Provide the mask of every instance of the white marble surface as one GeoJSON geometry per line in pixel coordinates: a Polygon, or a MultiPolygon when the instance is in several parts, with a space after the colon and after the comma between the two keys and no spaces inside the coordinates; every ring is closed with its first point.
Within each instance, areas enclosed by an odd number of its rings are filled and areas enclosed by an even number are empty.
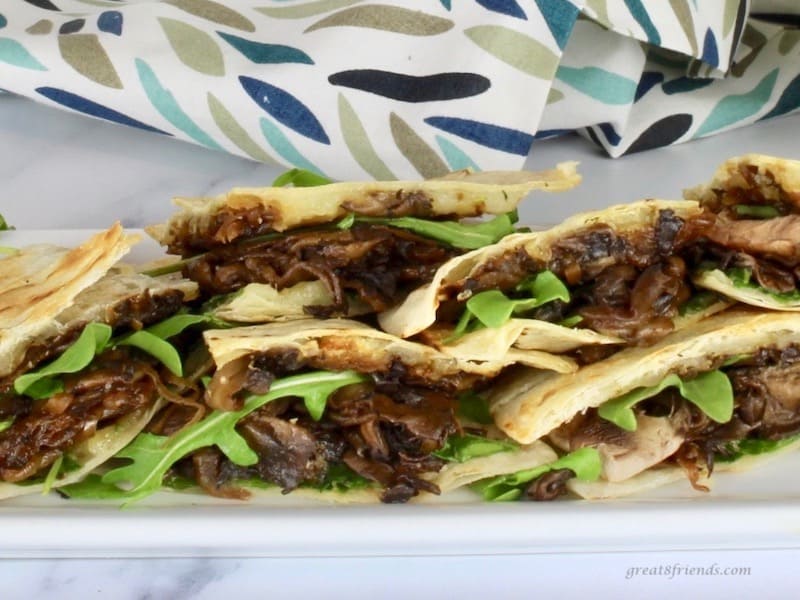
{"type": "MultiPolygon", "coordinates": [[[[0,598],[97,598],[134,599],[186,598],[215,599],[235,592],[238,598],[451,598],[495,598],[568,597],[587,592],[596,598],[638,596],[658,598],[693,597],[785,597],[796,590],[799,550],[697,551],[689,547],[680,552],[480,556],[481,548],[473,549],[475,556],[460,557],[241,559],[204,557],[175,559],[65,559],[7,560],[0,562],[0,598]],[[745,567],[751,572],[740,576],[686,574],[685,569],[714,568],[745,567]],[[659,574],[629,576],[633,567],[646,567],[659,574]]],[[[0,103],[0,211],[18,229],[101,228],[116,219],[135,228],[164,218],[170,211],[170,196],[215,194],[235,185],[268,184],[280,170],[161,137],[63,113],[3,94],[0,103]]],[[[527,222],[551,223],[579,210],[651,196],[679,197],[681,188],[707,179],[716,164],[731,155],[747,152],[765,152],[800,158],[800,116],[792,116],[681,146],[657,150],[612,161],[599,154],[589,143],[575,137],[538,143],[527,162],[530,167],[545,168],[560,160],[581,160],[585,185],[565,195],[539,197],[524,208],[521,216],[527,222]]],[[[54,537],[80,535],[80,531],[53,531],[54,537]]]]}

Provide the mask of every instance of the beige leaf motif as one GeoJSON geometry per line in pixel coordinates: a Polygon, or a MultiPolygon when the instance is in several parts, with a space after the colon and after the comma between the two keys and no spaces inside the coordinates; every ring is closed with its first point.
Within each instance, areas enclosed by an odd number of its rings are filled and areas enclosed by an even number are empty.
{"type": "Polygon", "coordinates": [[[93,81],[107,87],[118,89],[122,89],[123,85],[108,55],[95,34],[77,34],[59,35],[58,40],[60,53],[66,62],[82,75],[93,81]]]}
{"type": "Polygon", "coordinates": [[[214,76],[223,76],[225,72],[223,55],[216,42],[205,32],[181,21],[163,17],[158,19],[175,53],[185,65],[198,72],[214,76]]]}

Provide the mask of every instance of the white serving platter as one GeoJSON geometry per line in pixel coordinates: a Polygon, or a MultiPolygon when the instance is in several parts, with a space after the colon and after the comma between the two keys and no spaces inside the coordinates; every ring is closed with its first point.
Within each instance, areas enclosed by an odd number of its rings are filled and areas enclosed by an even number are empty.
{"type": "MultiPolygon", "coordinates": [[[[26,496],[0,502],[0,557],[176,557],[180,556],[311,557],[473,555],[698,550],[800,548],[800,453],[782,454],[748,472],[716,474],[712,492],[695,492],[686,480],[634,497],[611,501],[562,500],[548,503],[484,503],[469,492],[409,505],[322,505],[293,495],[260,497],[250,502],[229,501],[188,494],[160,493],[125,509],[109,503],[66,500],[55,494],[26,496]]],[[[0,247],[48,242],[71,246],[89,238],[91,231],[16,231],[0,233],[0,247]]],[[[125,260],[138,263],[158,257],[161,252],[155,243],[146,238],[125,260]]]]}

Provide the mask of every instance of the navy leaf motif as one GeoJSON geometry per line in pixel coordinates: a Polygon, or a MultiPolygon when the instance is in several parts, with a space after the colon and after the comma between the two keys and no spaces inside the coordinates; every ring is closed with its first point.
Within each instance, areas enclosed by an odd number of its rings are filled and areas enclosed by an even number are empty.
{"type": "Polygon", "coordinates": [[[662,90],[668,95],[689,92],[705,87],[712,83],[715,80],[711,78],[698,78],[681,77],[665,82],[662,86],[662,90]]]}
{"type": "Polygon", "coordinates": [[[314,64],[314,62],[306,53],[299,49],[290,46],[257,42],[219,31],[217,31],[218,35],[251,61],[258,64],[298,63],[307,64],[314,64]]]}
{"type": "Polygon", "coordinates": [[[168,133],[127,116],[114,110],[90,100],[67,91],[51,87],[41,87],[36,89],[36,92],[52,101],[70,109],[80,112],[87,115],[100,118],[109,121],[141,129],[152,132],[168,135],[168,133]]]}
{"type": "Polygon", "coordinates": [[[60,9],[49,0],[24,0],[28,3],[42,9],[54,11],[60,11],[60,9]]]}
{"type": "Polygon", "coordinates": [[[640,100],[649,90],[663,81],[664,77],[663,73],[652,71],[644,71],[638,84],[635,94],[635,102],[640,100]]]}
{"type": "Polygon", "coordinates": [[[527,156],[534,137],[527,133],[517,130],[466,119],[450,117],[429,117],[424,120],[427,124],[457,136],[497,150],[522,156],[527,156]]]}
{"type": "Polygon", "coordinates": [[[279,122],[302,135],[320,143],[330,144],[329,138],[321,124],[311,111],[299,100],[289,93],[275,86],[256,79],[240,75],[239,80],[248,95],[266,112],[279,122]]]}
{"type": "Polygon", "coordinates": [[[567,0],[536,0],[539,9],[560,49],[563,50],[569,37],[579,12],[579,8],[567,0]]]}
{"type": "Polygon", "coordinates": [[[85,24],[85,19],[81,18],[77,19],[74,19],[67,22],[63,23],[59,29],[59,34],[70,34],[79,32],[85,24]]]}
{"type": "Polygon", "coordinates": [[[607,122],[598,124],[598,127],[603,133],[609,143],[614,146],[618,145],[621,139],[611,124],[607,122]]]}
{"type": "Polygon", "coordinates": [[[691,114],[676,114],[669,116],[654,123],[643,132],[628,148],[624,154],[626,155],[645,150],[669,145],[675,142],[683,136],[692,126],[693,119],[691,114]]]}
{"type": "Polygon", "coordinates": [[[764,119],[779,116],[800,108],[800,74],[794,78],[784,90],[774,108],[762,118],[764,119]]]}
{"type": "Polygon", "coordinates": [[[117,11],[105,11],[99,15],[97,23],[98,29],[106,33],[110,33],[119,36],[122,34],[123,16],[121,12],[117,11]]]}
{"type": "Polygon", "coordinates": [[[709,27],[705,35],[702,57],[704,62],[715,67],[719,65],[719,58],[717,44],[713,33],[709,27]]]}
{"type": "Polygon", "coordinates": [[[355,89],[406,102],[423,102],[458,99],[478,95],[489,89],[491,85],[490,80],[480,75],[471,73],[443,73],[426,76],[417,76],[372,69],[344,71],[330,75],[328,80],[331,84],[355,89]]]}
{"type": "Polygon", "coordinates": [[[547,139],[564,135],[573,131],[572,129],[552,129],[548,130],[541,130],[537,131],[534,135],[534,139],[537,140],[547,139]]]}
{"type": "Polygon", "coordinates": [[[527,20],[527,15],[515,0],[475,0],[478,4],[489,10],[521,19],[527,20]]]}

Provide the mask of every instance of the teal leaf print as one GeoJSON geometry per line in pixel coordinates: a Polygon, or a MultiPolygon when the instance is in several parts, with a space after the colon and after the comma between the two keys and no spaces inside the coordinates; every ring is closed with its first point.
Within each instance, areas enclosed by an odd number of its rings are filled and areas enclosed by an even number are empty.
{"type": "Polygon", "coordinates": [[[657,46],[661,44],[660,34],[651,20],[647,10],[643,5],[641,0],[624,0],[627,7],[631,14],[643,29],[650,43],[657,46]]]}
{"type": "Polygon", "coordinates": [[[695,133],[695,137],[700,137],[730,125],[746,119],[756,113],[768,102],[777,79],[779,70],[775,69],[768,74],[749,92],[737,95],[731,95],[721,99],[695,133]]]}
{"type": "Polygon", "coordinates": [[[306,29],[306,33],[324,28],[348,26],[368,28],[415,36],[434,36],[445,32],[453,28],[454,24],[452,20],[405,8],[376,4],[348,8],[330,15],[313,24],[306,29]]]}
{"type": "Polygon", "coordinates": [[[15,40],[8,38],[0,38],[0,61],[19,67],[32,70],[46,71],[47,69],[26,50],[24,46],[15,40]]]}
{"type": "Polygon", "coordinates": [[[527,15],[515,0],[476,0],[478,4],[491,11],[521,19],[527,20],[527,15]]]}
{"type": "Polygon", "coordinates": [[[579,11],[578,7],[567,0],[535,0],[539,9],[560,49],[564,49],[578,15],[579,11]]]}
{"type": "Polygon", "coordinates": [[[397,147],[405,157],[424,179],[440,176],[449,171],[447,166],[431,147],[400,117],[394,113],[390,114],[390,126],[393,138],[397,147]]]}
{"type": "Polygon", "coordinates": [[[221,131],[241,150],[255,160],[260,162],[277,164],[277,161],[270,156],[256,143],[242,126],[238,123],[233,115],[210,91],[207,95],[207,100],[210,112],[215,122],[221,131]]]}
{"type": "Polygon", "coordinates": [[[184,22],[163,17],[158,19],[168,39],[171,46],[182,63],[195,71],[212,76],[223,76],[225,72],[223,54],[209,34],[184,22]]]}
{"type": "Polygon", "coordinates": [[[542,43],[531,37],[513,30],[501,26],[485,25],[480,25],[465,30],[465,34],[480,47],[500,60],[521,71],[539,78],[550,80],[557,67],[560,58],[542,43]]]}
{"type": "Polygon", "coordinates": [[[249,32],[255,32],[255,25],[248,19],[240,13],[219,3],[208,0],[164,0],[165,3],[172,5],[188,13],[206,20],[222,25],[249,32]]]}
{"type": "Polygon", "coordinates": [[[252,62],[258,64],[270,64],[291,63],[314,64],[314,61],[304,52],[300,49],[284,45],[263,43],[250,40],[233,35],[218,31],[217,34],[252,62]]]}
{"type": "Polygon", "coordinates": [[[345,142],[353,157],[360,166],[376,180],[395,180],[395,176],[376,152],[369,138],[367,133],[356,112],[344,96],[339,93],[338,100],[338,108],[341,131],[345,142]]]}
{"type": "Polygon", "coordinates": [[[440,2],[444,8],[446,8],[449,12],[451,9],[451,0],[440,0],[440,2]]]}
{"type": "Polygon", "coordinates": [[[784,90],[776,104],[770,112],[763,117],[764,119],[779,116],[790,112],[800,108],[800,75],[797,75],[784,90]]]}
{"type": "Polygon", "coordinates": [[[0,29],[5,28],[7,24],[7,20],[1,13],[0,15],[0,29]]]}
{"type": "Polygon", "coordinates": [[[240,76],[239,81],[246,92],[257,105],[283,125],[310,139],[325,144],[330,144],[329,138],[320,122],[305,104],[288,92],[282,89],[263,81],[249,77],[240,76]]]}
{"type": "Polygon", "coordinates": [[[148,64],[138,57],[135,62],[140,81],[150,101],[162,116],[174,126],[202,145],[215,150],[224,150],[218,144],[195,123],[180,107],[171,92],[164,88],[148,64]]]}
{"type": "Polygon", "coordinates": [[[302,19],[329,12],[357,4],[364,0],[318,0],[289,6],[271,7],[263,7],[254,9],[270,17],[282,19],[302,19]]]}
{"type": "Polygon", "coordinates": [[[637,83],[630,79],[597,67],[574,68],[561,65],[556,74],[557,79],[567,84],[585,94],[601,102],[611,105],[622,105],[631,103],[636,95],[637,83]]]}
{"type": "Polygon", "coordinates": [[[299,152],[278,127],[266,118],[262,118],[260,121],[262,132],[269,143],[286,161],[296,167],[310,171],[320,175],[325,176],[319,168],[308,160],[299,152]]]}
{"type": "Polygon", "coordinates": [[[475,162],[464,152],[454,144],[445,138],[437,135],[435,138],[448,164],[451,171],[455,171],[465,169],[470,169],[474,171],[479,171],[481,170],[475,162]]]}
{"type": "Polygon", "coordinates": [[[62,58],[81,75],[104,86],[116,89],[122,89],[123,85],[116,70],[96,34],[74,34],[58,36],[58,44],[62,58]]]}

